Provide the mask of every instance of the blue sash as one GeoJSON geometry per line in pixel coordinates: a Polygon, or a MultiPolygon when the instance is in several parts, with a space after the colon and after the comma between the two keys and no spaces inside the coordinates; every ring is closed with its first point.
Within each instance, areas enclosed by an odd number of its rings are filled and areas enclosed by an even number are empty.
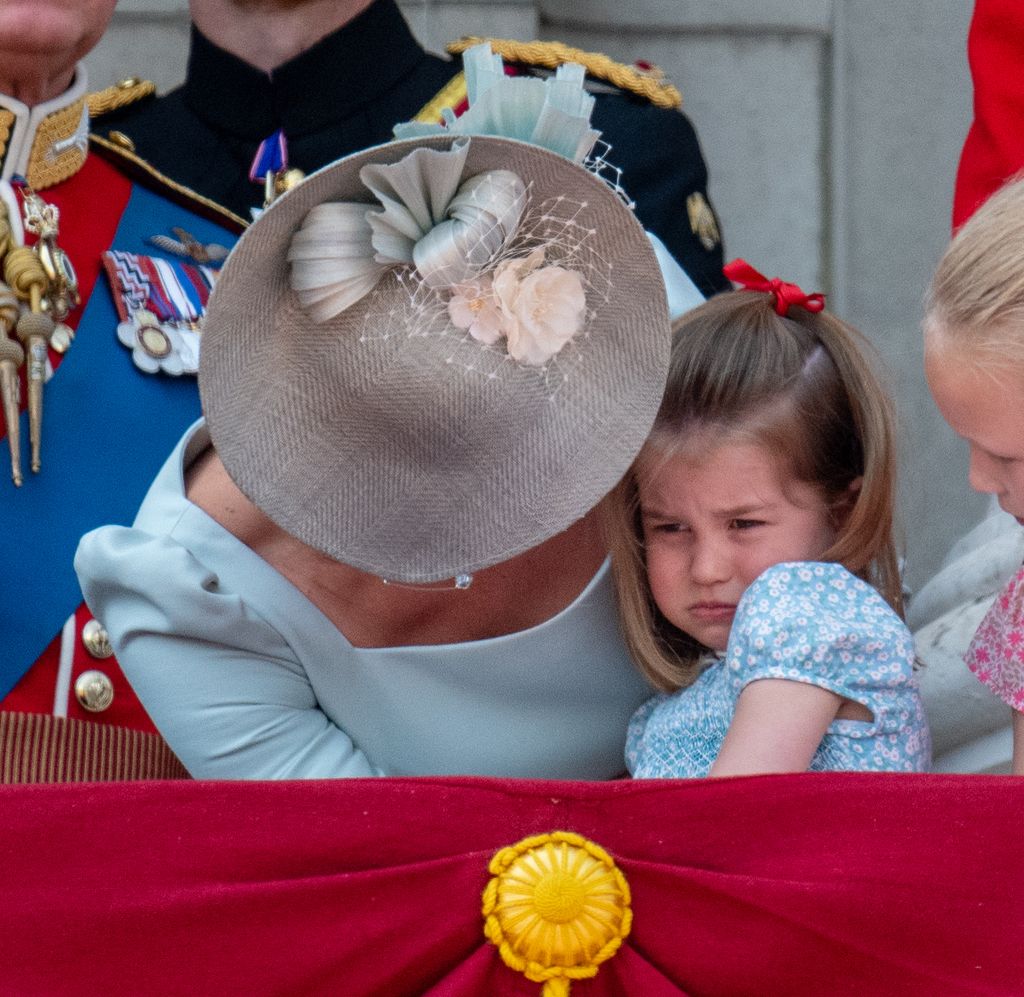
{"type": "MultiPolygon", "coordinates": [[[[0,481],[0,699],[37,660],[82,600],[72,561],[80,536],[92,528],[109,523],[130,524],[149,484],[184,431],[201,411],[195,378],[142,374],[116,336],[118,317],[106,278],[101,272],[79,322],[75,341],[45,390],[41,472],[34,474],[26,469],[24,486],[16,489],[9,480],[5,441],[0,458],[5,480],[0,481]]],[[[153,255],[155,250],[145,239],[180,225],[201,241],[232,245],[236,235],[135,184],[118,225],[112,248],[153,255]]],[[[28,440],[27,417],[22,416],[21,439],[28,440]]]]}

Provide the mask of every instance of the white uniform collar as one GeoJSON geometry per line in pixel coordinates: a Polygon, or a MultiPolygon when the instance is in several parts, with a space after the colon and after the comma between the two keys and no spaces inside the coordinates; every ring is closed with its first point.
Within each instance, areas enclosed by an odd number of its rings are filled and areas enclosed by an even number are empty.
{"type": "Polygon", "coordinates": [[[16,175],[24,176],[33,190],[42,190],[66,179],[78,171],[85,162],[88,145],[87,77],[84,64],[77,65],[71,87],[61,96],[31,108],[11,97],[0,93],[0,180],[9,180],[16,175]]]}

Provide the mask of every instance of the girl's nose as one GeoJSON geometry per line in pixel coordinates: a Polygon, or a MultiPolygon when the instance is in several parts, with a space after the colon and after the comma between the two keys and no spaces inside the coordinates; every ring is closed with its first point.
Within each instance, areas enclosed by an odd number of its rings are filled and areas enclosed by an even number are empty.
{"type": "Polygon", "coordinates": [[[701,585],[711,585],[728,579],[730,570],[729,559],[725,544],[716,538],[702,538],[694,541],[690,568],[693,581],[701,585]]]}

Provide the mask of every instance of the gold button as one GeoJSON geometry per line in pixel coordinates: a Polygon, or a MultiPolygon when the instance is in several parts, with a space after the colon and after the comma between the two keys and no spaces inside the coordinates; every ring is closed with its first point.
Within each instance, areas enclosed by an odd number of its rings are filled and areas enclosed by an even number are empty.
{"type": "Polygon", "coordinates": [[[120,89],[125,90],[138,86],[141,82],[140,78],[136,76],[132,76],[121,80],[116,83],[115,86],[120,89]]]}
{"type": "Polygon", "coordinates": [[[82,643],[91,657],[98,659],[110,658],[113,654],[113,649],[110,643],[108,633],[98,620],[92,619],[83,626],[81,636],[82,643]]]}
{"type": "Polygon", "coordinates": [[[122,132],[117,130],[113,130],[107,135],[108,140],[114,144],[130,152],[135,152],[136,147],[134,142],[129,136],[122,132]]]}
{"type": "Polygon", "coordinates": [[[74,690],[77,701],[87,711],[97,713],[102,712],[109,708],[114,698],[113,684],[108,676],[99,670],[90,670],[81,674],[75,682],[74,690]]]}

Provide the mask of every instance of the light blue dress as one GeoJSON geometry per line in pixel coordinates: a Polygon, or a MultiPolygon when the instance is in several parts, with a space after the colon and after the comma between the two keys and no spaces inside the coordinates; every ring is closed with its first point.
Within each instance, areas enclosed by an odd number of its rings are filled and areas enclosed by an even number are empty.
{"type": "Polygon", "coordinates": [[[120,664],[161,733],[192,774],[204,778],[310,778],[385,775],[466,774],[525,778],[608,779],[623,773],[622,746],[629,717],[651,692],[631,663],[618,631],[608,563],[569,607],[539,626],[506,636],[460,644],[390,648],[357,648],[285,578],[184,496],[184,469],[209,443],[202,423],[189,430],[156,478],[131,528],[107,526],[84,536],[75,562],[88,605],[108,630],[120,664]]]}
{"type": "Polygon", "coordinates": [[[669,695],[656,696],[643,705],[632,718],[627,737],[626,758],[629,771],[637,778],[704,777],[710,772],[731,722],[741,690],[758,679],[785,679],[817,685],[866,706],[874,720],[836,719],[830,725],[809,766],[812,771],[837,770],[918,772],[928,770],[931,753],[927,723],[914,672],[914,644],[909,630],[874,588],[836,564],[800,562],[778,564],[768,569],[749,586],[738,606],[725,655],[711,661],[692,685],[669,695]]]}

